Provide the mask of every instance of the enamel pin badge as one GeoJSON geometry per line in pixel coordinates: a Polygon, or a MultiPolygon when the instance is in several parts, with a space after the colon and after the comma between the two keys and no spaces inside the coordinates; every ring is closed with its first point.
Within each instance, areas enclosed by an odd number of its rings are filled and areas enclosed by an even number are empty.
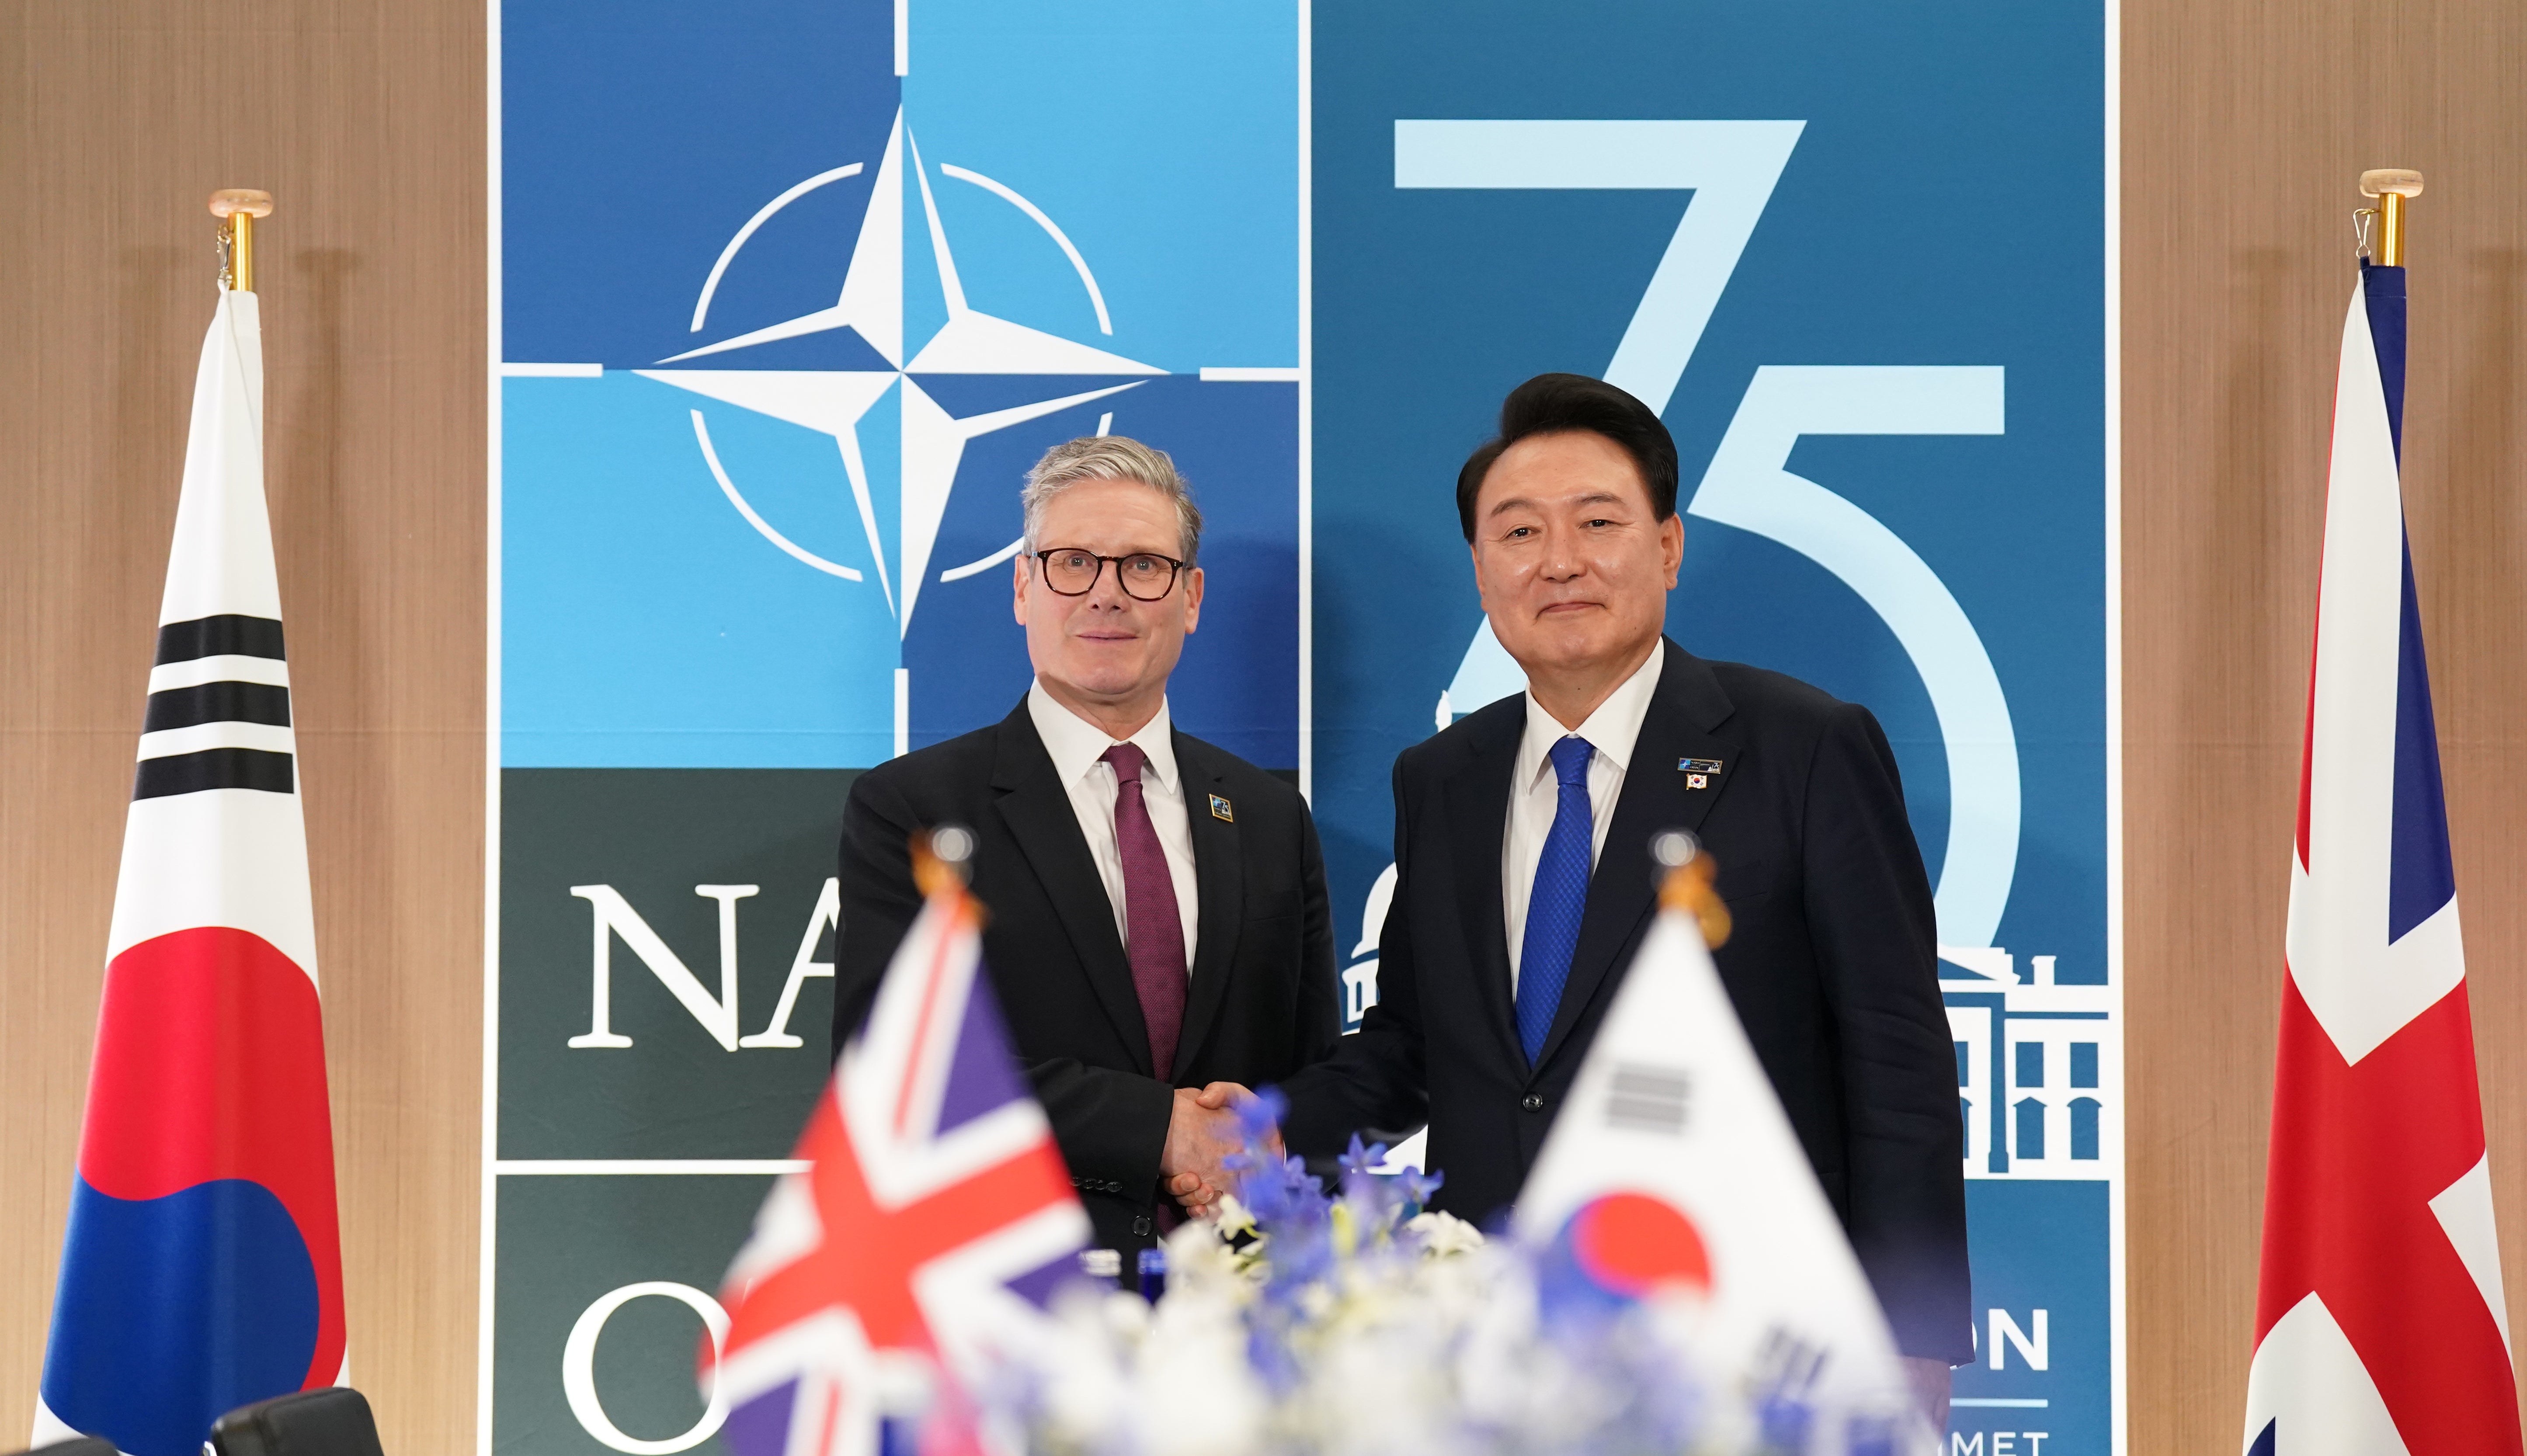
{"type": "Polygon", "coordinates": [[[1234,823],[1231,801],[1218,794],[1210,794],[1209,799],[1209,808],[1212,816],[1223,822],[1234,823]]]}
{"type": "Polygon", "coordinates": [[[1689,791],[1707,788],[1713,776],[1719,775],[1724,766],[1722,761],[1713,759],[1685,758],[1679,760],[1678,770],[1686,775],[1686,786],[1689,791]]]}

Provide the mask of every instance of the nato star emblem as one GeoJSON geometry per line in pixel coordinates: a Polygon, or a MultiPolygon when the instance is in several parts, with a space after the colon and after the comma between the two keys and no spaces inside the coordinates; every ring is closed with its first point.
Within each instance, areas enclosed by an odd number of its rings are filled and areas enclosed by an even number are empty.
{"type": "MultiPolygon", "coordinates": [[[[1105,301],[1084,259],[1049,216],[1009,188],[967,169],[948,164],[928,168],[899,107],[836,304],[680,353],[638,373],[645,377],[835,437],[881,587],[902,635],[926,581],[953,582],[1014,557],[1018,540],[981,560],[934,573],[931,556],[968,440],[1136,387],[1137,380],[1078,389],[1087,377],[1163,377],[1168,371],[1000,318],[972,306],[965,295],[932,188],[930,172],[988,190],[1023,213],[1060,246],[1086,289],[1104,330],[1110,331],[1105,301]],[[885,367],[857,370],[756,370],[675,366],[798,337],[848,328],[885,367]],[[861,423],[892,389],[900,412],[900,549],[891,572],[860,436],[861,423]],[[946,322],[924,342],[905,338],[905,243],[907,169],[917,192],[946,322]],[[954,417],[919,382],[924,376],[1031,377],[1042,380],[1032,400],[965,417],[954,417]]],[[[826,559],[789,539],[752,508],[721,464],[700,410],[692,411],[697,446],[723,491],[760,535],[800,563],[844,579],[862,580],[860,571],[826,559]]],[[[748,237],[784,206],[814,188],[861,172],[855,163],[807,178],[766,205],[728,243],[697,297],[692,330],[702,332],[718,282],[748,237]]]]}

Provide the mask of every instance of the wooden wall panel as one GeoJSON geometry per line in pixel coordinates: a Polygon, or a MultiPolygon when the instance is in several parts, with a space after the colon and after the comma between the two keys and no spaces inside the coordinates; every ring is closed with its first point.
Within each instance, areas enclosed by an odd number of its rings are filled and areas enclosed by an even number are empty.
{"type": "Polygon", "coordinates": [[[2123,13],[2124,447],[2131,1451],[2235,1451],[2243,1416],[2292,833],[2337,349],[2351,279],[2349,216],[2362,169],[2409,165],[2428,176],[2410,229],[2411,340],[2403,486],[2434,677],[2513,1329],[2527,1330],[2527,9],[2500,1],[2127,0],[2123,13]]]}
{"type": "Polygon", "coordinates": [[[266,331],[268,465],[306,794],[344,1235],[352,1367],[396,1456],[471,1449],[477,1291],[484,622],[484,9],[472,0],[85,0],[0,5],[0,194],[13,202],[0,301],[0,1450],[27,1431],[60,1244],[132,754],[177,491],[194,364],[214,299],[210,189],[260,185],[280,201],[257,249],[266,331]]]}

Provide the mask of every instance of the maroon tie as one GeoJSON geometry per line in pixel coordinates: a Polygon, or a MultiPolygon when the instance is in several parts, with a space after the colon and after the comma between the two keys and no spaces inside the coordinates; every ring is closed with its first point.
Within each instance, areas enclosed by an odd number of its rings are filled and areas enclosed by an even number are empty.
{"type": "Polygon", "coordinates": [[[1148,1034],[1155,1077],[1171,1082],[1187,993],[1187,958],[1175,892],[1166,858],[1143,800],[1142,769],[1147,757],[1139,746],[1123,742],[1110,747],[1101,760],[1112,766],[1117,781],[1115,832],[1124,880],[1127,956],[1148,1034]]]}

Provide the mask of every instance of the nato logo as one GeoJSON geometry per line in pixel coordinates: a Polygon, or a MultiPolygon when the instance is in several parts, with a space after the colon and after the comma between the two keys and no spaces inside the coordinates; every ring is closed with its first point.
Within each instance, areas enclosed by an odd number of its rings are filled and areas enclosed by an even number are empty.
{"type": "Polygon", "coordinates": [[[1269,768],[1297,765],[1299,553],[1295,34],[1287,18],[1261,37],[1152,11],[1134,37],[1130,86],[1079,84],[1112,66],[1110,29],[1070,33],[973,4],[666,18],[627,31],[614,11],[503,23],[502,759],[509,766],[857,767],[998,720],[1030,677],[1009,603],[1023,472],[1049,446],[1082,434],[1126,433],[1172,453],[1205,510],[1206,613],[1170,689],[1179,723],[1269,768]],[[599,93],[573,79],[573,47],[602,46],[616,84],[599,93]]]}

